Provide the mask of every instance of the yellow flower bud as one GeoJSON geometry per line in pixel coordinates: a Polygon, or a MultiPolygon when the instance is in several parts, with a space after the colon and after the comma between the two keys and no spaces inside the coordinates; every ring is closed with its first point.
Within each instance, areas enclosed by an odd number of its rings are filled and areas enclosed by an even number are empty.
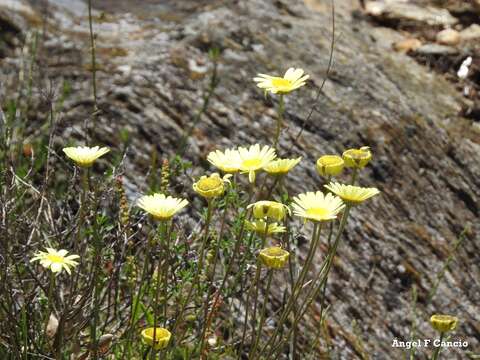
{"type": "Polygon", "coordinates": [[[320,175],[325,177],[330,176],[336,176],[340,174],[343,170],[344,166],[344,160],[340,156],[336,155],[324,155],[317,160],[316,167],[317,171],[320,175]]]}
{"type": "Polygon", "coordinates": [[[211,198],[220,196],[224,193],[225,189],[225,182],[229,182],[228,179],[229,175],[227,175],[223,178],[221,178],[218,173],[214,173],[209,176],[202,176],[197,182],[193,184],[193,189],[200,195],[206,198],[211,198]]]}
{"type": "Polygon", "coordinates": [[[356,168],[362,169],[369,163],[372,157],[372,152],[371,154],[370,148],[365,146],[358,149],[352,149],[346,150],[343,154],[343,159],[347,167],[356,168]]]}
{"type": "Polygon", "coordinates": [[[279,225],[275,222],[271,223],[268,224],[268,229],[267,227],[267,223],[263,220],[257,220],[253,222],[247,221],[246,222],[246,226],[248,230],[253,231],[262,236],[266,234],[267,235],[269,235],[277,233],[282,233],[286,232],[286,228],[283,226],[279,225]]]}
{"type": "Polygon", "coordinates": [[[436,314],[431,316],[430,321],[431,324],[434,329],[441,333],[443,333],[454,330],[456,327],[458,322],[458,318],[448,315],[442,315],[436,314]]]}
{"type": "Polygon", "coordinates": [[[156,328],[150,327],[145,329],[141,332],[141,336],[143,343],[154,348],[155,350],[159,350],[163,349],[167,347],[171,337],[171,333],[167,329],[158,327],[156,328]],[[154,340],[154,335],[155,337],[155,343],[154,340]]]}
{"type": "Polygon", "coordinates": [[[281,221],[287,213],[290,214],[290,209],[284,204],[272,201],[259,201],[250,205],[246,208],[253,208],[253,214],[256,219],[263,219],[268,218],[273,219],[277,221],[281,221]]]}
{"type": "Polygon", "coordinates": [[[266,248],[260,251],[259,256],[262,263],[268,268],[275,269],[279,269],[283,268],[286,264],[288,260],[289,256],[289,252],[277,246],[266,248]]]}

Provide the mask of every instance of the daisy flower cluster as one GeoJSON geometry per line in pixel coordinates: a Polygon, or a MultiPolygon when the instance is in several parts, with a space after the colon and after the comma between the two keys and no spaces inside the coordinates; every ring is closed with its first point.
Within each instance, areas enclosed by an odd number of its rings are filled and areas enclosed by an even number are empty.
{"type": "MultiPolygon", "coordinates": [[[[216,171],[202,175],[192,183],[191,191],[205,200],[208,206],[203,213],[202,230],[194,234],[195,242],[188,245],[196,255],[194,264],[188,266],[196,268],[188,279],[188,285],[176,290],[181,296],[169,294],[188,269],[179,269],[178,254],[171,254],[173,241],[178,231],[172,219],[191,204],[186,198],[169,195],[168,166],[162,169],[162,185],[159,190],[139,197],[135,205],[145,216],[140,216],[140,221],[150,218],[153,228],[144,244],[148,250],[144,257],[142,281],[135,287],[137,272],[133,277],[133,295],[129,307],[131,312],[126,333],[125,356],[129,357],[133,334],[137,329],[139,312],[148,313],[147,322],[137,337],[147,349],[143,356],[155,357],[157,351],[168,353],[172,343],[180,344],[185,337],[185,325],[192,303],[204,302],[198,353],[203,354],[213,344],[211,328],[223,293],[234,268],[239,268],[238,276],[242,277],[246,265],[254,266],[255,272],[252,284],[248,287],[243,334],[247,331],[251,300],[254,304],[252,317],[256,317],[259,284],[262,280],[262,268],[268,272],[267,284],[257,330],[253,332],[249,357],[257,360],[258,352],[273,351],[278,344],[277,335],[286,321],[291,318],[293,329],[297,326],[303,311],[325,286],[350,210],[380,193],[377,188],[357,186],[357,175],[373,159],[370,147],[348,149],[340,155],[328,154],[320,156],[312,166],[322,178],[322,185],[308,191],[290,195],[285,179],[286,175],[297,169],[303,157],[281,158],[277,147],[284,113],[282,97],[304,86],[309,77],[302,69],[289,68],[282,77],[259,74],[254,80],[259,88],[280,98],[277,131],[272,146],[257,144],[212,151],[205,158],[216,171]],[[299,267],[297,275],[291,274],[291,293],[281,312],[274,331],[262,348],[261,336],[266,319],[266,304],[274,273],[286,268],[293,269],[293,264],[299,267]],[[313,229],[306,256],[303,260],[299,255],[299,245],[292,242],[292,216],[299,219],[300,227],[311,222],[313,229]],[[330,228],[330,234],[325,234],[329,244],[322,271],[308,280],[323,230],[330,228]],[[232,249],[219,246],[226,236],[223,232],[229,226],[230,216],[241,224],[241,230],[231,230],[231,237],[236,239],[232,249]],[[217,283],[215,269],[222,260],[225,264],[223,281],[217,283]],[[216,212],[221,206],[223,213],[220,227],[215,224],[219,217],[216,212]],[[345,168],[353,169],[350,181],[345,181],[345,168]],[[246,192],[238,191],[242,184],[242,175],[246,176],[246,192]],[[206,294],[199,294],[206,280],[210,289],[206,294]],[[295,303],[298,307],[295,314],[290,313],[295,303]],[[301,293],[306,288],[310,291],[306,296],[301,293]],[[226,196],[236,191],[236,197],[226,196]],[[223,253],[226,259],[219,260],[223,253]],[[144,303],[148,298],[149,306],[144,303]]],[[[80,168],[83,180],[76,239],[88,236],[81,229],[93,221],[85,215],[89,207],[90,167],[110,151],[108,147],[64,147],[64,154],[80,168]]],[[[70,250],[49,248],[34,254],[30,262],[39,262],[42,267],[51,271],[51,290],[55,284],[55,277],[63,271],[70,275],[79,263],[80,255],[69,254],[70,250]]],[[[97,288],[104,249],[102,239],[97,236],[92,244],[94,258],[92,283],[93,293],[91,303],[93,316],[90,329],[94,347],[99,348],[99,343],[95,344],[98,316],[102,303],[97,288]]],[[[437,316],[432,322],[436,328],[446,331],[455,327],[453,322],[437,316]]],[[[129,211],[126,200],[122,198],[122,221],[128,224],[129,211]]],[[[81,242],[73,245],[74,252],[83,248],[81,242]]],[[[49,299],[55,302],[55,291],[49,290],[49,299]]],[[[136,255],[129,257],[125,264],[134,262],[136,255]]],[[[109,344],[114,340],[109,335],[109,344]]]]}

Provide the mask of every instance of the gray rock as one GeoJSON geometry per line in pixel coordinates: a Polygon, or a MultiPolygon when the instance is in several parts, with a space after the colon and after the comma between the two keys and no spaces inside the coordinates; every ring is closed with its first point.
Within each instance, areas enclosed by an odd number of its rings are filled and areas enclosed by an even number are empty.
{"type": "MultiPolygon", "coordinates": [[[[455,335],[475,345],[479,335],[479,269],[480,133],[473,130],[472,121],[458,116],[465,102],[453,84],[407,57],[372,40],[373,26],[352,16],[353,2],[337,2],[337,38],[333,70],[313,115],[300,138],[296,139],[325,74],[329,57],[331,21],[329,8],[310,0],[307,8],[303,1],[256,0],[211,2],[194,0],[145,2],[146,15],[142,1],[119,1],[101,26],[97,24],[99,57],[98,83],[101,114],[91,127],[94,143],[111,145],[113,154],[122,152],[121,131],[128,128],[130,141],[124,172],[130,198],[145,191],[150,155],[154,149],[163,159],[174,154],[183,131],[188,128],[202,102],[203,89],[208,87],[210,69],[201,76],[191,76],[191,65],[209,64],[207,49],[217,47],[225,52],[219,63],[219,85],[208,109],[194,131],[186,157],[195,164],[194,177],[209,169],[204,160],[209,151],[258,142],[271,143],[275,127],[275,113],[271,110],[278,100],[274,95],[266,99],[252,80],[256,73],[282,74],[289,66],[303,67],[312,77],[307,86],[287,96],[284,131],[279,152],[281,156],[303,156],[302,163],[288,177],[286,183],[290,194],[318,189],[321,183],[314,169],[315,160],[324,153],[341,153],[346,147],[371,146],[374,160],[359,176],[360,185],[379,187],[381,196],[353,210],[328,287],[328,303],[332,305],[328,321],[335,354],[344,359],[359,357],[352,321],[360,325],[357,330],[365,351],[375,359],[400,359],[406,351],[391,347],[393,337],[409,337],[411,289],[414,283],[419,293],[417,334],[421,339],[435,336],[426,320],[434,311],[459,315],[461,323],[455,335]],[[456,255],[432,303],[426,303],[425,298],[449,254],[454,241],[467,222],[473,223],[473,230],[456,255]],[[114,24],[126,24],[121,29],[114,24]]],[[[69,13],[58,7],[46,35],[48,39],[66,37],[68,41],[52,42],[59,57],[49,56],[49,75],[56,84],[68,79],[72,87],[72,96],[65,101],[63,115],[56,134],[55,148],[60,150],[65,140],[83,140],[82,126],[92,109],[86,17],[69,13]]],[[[379,16],[436,25],[453,25],[457,20],[444,10],[389,2],[379,16]]],[[[2,60],[0,98],[5,98],[18,80],[18,51],[2,60]]],[[[306,341],[319,328],[315,316],[320,304],[316,304],[302,323],[300,333],[306,341]]],[[[453,54],[456,49],[428,43],[416,50],[427,54],[453,54]]],[[[178,194],[194,198],[189,177],[182,177],[178,194]]],[[[47,118],[40,99],[36,99],[35,121],[47,118]]],[[[449,359],[464,357],[464,350],[448,349],[449,359]]],[[[239,314],[222,314],[238,324],[239,314]]],[[[33,123],[26,133],[34,133],[38,123],[33,123]]],[[[304,255],[306,244],[301,244],[298,252],[304,255]]],[[[277,278],[277,288],[282,289],[284,282],[277,278]]],[[[375,29],[377,37],[388,32],[375,29]]],[[[193,210],[187,218],[196,219],[193,210]]],[[[27,22],[29,17],[16,13],[27,22]]],[[[309,228],[301,228],[306,236],[309,228]]]]}

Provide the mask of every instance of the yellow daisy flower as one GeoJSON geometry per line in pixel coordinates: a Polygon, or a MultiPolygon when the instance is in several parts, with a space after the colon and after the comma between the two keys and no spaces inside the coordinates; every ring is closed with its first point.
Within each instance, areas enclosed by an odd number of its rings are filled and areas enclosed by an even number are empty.
{"type": "Polygon", "coordinates": [[[345,206],[340,198],[329,193],[326,195],[320,191],[315,192],[309,192],[299,195],[293,199],[293,203],[292,205],[295,215],[313,221],[327,221],[336,219],[337,215],[345,206]]]}
{"type": "MultiPolygon", "coordinates": [[[[253,222],[247,221],[246,222],[246,226],[248,230],[257,232],[260,235],[264,235],[266,230],[266,222],[263,220],[257,220],[253,222]]],[[[268,223],[267,235],[270,235],[276,233],[283,233],[287,230],[286,229],[285,227],[280,225],[277,223],[268,223]]]]}
{"type": "Polygon", "coordinates": [[[279,159],[272,161],[267,165],[263,168],[266,172],[272,175],[283,175],[287,173],[300,162],[302,158],[300,157],[299,157],[295,159],[279,159]]]}
{"type": "Polygon", "coordinates": [[[289,252],[277,246],[266,248],[261,250],[259,254],[259,258],[264,265],[268,268],[275,269],[280,269],[284,267],[287,263],[289,256],[289,252]]]}
{"type": "Polygon", "coordinates": [[[222,179],[218,173],[214,173],[209,176],[202,176],[197,182],[193,184],[193,188],[195,192],[206,198],[211,198],[215,197],[220,196],[224,193],[225,189],[225,183],[230,183],[229,178],[233,175],[227,174],[222,179]]]}
{"type": "Polygon", "coordinates": [[[235,149],[226,149],[224,153],[218,150],[208,153],[207,160],[213,165],[221,170],[226,173],[234,173],[240,171],[240,157],[238,151],[235,149]]]}
{"type": "Polygon", "coordinates": [[[454,330],[457,327],[458,319],[457,317],[446,315],[445,315],[436,314],[431,316],[430,321],[431,324],[434,329],[441,333],[443,333],[454,330]]]}
{"type": "Polygon", "coordinates": [[[278,93],[281,94],[286,94],[305,85],[306,81],[309,77],[309,75],[304,75],[304,70],[299,68],[289,68],[286,72],[283,77],[272,76],[264,74],[259,74],[253,79],[257,84],[258,87],[263,89],[274,94],[278,93]]]}
{"type": "Polygon", "coordinates": [[[91,147],[81,146],[76,147],[69,147],[63,148],[63,152],[79,166],[84,167],[90,167],[96,160],[110,151],[110,149],[106,147],[99,148],[99,146],[91,147]]]}
{"type": "Polygon", "coordinates": [[[276,154],[274,149],[266,145],[261,148],[259,144],[255,144],[248,148],[240,147],[238,150],[240,158],[240,170],[245,173],[249,172],[249,180],[252,184],[255,181],[256,171],[261,169],[265,167],[272,161],[276,158],[276,154]]]}
{"type": "Polygon", "coordinates": [[[52,248],[46,248],[47,252],[40,251],[34,254],[34,257],[29,262],[40,261],[41,265],[45,268],[50,269],[54,273],[60,273],[64,269],[69,274],[71,274],[71,268],[75,267],[79,263],[73,260],[80,258],[78,255],[67,255],[69,251],[62,249],[58,251],[52,248]]]}
{"type": "Polygon", "coordinates": [[[138,201],[138,206],[144,210],[158,220],[168,220],[179,211],[188,205],[188,201],[184,199],[176,198],[170,196],[166,197],[164,194],[157,193],[150,195],[142,196],[138,201]]]}
{"type": "Polygon", "coordinates": [[[290,214],[290,209],[284,204],[272,201],[259,201],[249,205],[247,208],[253,208],[253,214],[256,219],[261,219],[270,218],[279,221],[283,220],[283,219],[287,213],[290,214]]]}
{"type": "Polygon", "coordinates": [[[341,156],[335,155],[324,155],[319,158],[316,163],[316,167],[318,174],[325,177],[330,176],[336,176],[340,174],[343,170],[344,166],[344,161],[341,156]]]}
{"type": "Polygon", "coordinates": [[[355,168],[359,168],[359,169],[363,168],[368,164],[372,157],[372,154],[369,147],[365,146],[358,149],[352,149],[346,150],[343,154],[343,158],[345,162],[345,166],[355,168]]]}
{"type": "Polygon", "coordinates": [[[346,203],[352,205],[357,205],[370,198],[380,193],[380,191],[376,188],[367,188],[337,183],[331,183],[324,186],[330,191],[338,196],[346,203]]]}
{"type": "Polygon", "coordinates": [[[150,327],[145,329],[141,333],[142,342],[147,345],[152,347],[156,350],[160,350],[167,347],[171,337],[171,333],[167,329],[159,327],[154,328],[150,327]],[[155,336],[155,342],[153,341],[155,336]]]}

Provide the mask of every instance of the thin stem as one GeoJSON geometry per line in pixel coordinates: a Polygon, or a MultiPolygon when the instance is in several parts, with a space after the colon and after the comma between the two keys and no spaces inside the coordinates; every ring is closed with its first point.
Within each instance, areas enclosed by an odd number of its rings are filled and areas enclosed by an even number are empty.
{"type": "MultiPolygon", "coordinates": [[[[199,253],[198,268],[186,297],[181,306],[179,314],[176,320],[173,329],[173,333],[183,320],[184,313],[187,305],[191,298],[192,297],[194,288],[198,287],[200,290],[200,281],[199,283],[200,276],[203,270],[204,257],[206,246],[207,246],[209,230],[212,216],[214,209],[214,199],[208,199],[208,205],[206,222],[204,230],[204,234],[203,239],[199,253]]],[[[204,342],[202,338],[201,348],[201,352],[203,350],[204,342]]]]}
{"type": "Polygon", "coordinates": [[[310,267],[318,241],[320,237],[321,228],[321,224],[315,222],[313,231],[312,235],[312,239],[308,255],[304,265],[298,279],[295,284],[294,289],[291,295],[276,327],[273,334],[269,339],[267,343],[260,352],[262,355],[269,345],[273,345],[278,335],[292,308],[296,302],[303,286],[305,277],[310,267]]]}
{"type": "Polygon", "coordinates": [[[284,96],[282,93],[279,97],[279,102],[277,112],[277,123],[274,141],[273,147],[277,150],[277,149],[279,142],[282,125],[283,121],[284,107],[284,96]]]}
{"type": "Polygon", "coordinates": [[[358,172],[358,168],[354,166],[350,185],[355,185],[355,183],[357,176],[358,172]]]}
{"type": "MultiPolygon", "coordinates": [[[[333,260],[336,254],[337,250],[343,231],[344,231],[351,207],[350,205],[347,205],[344,211],[339,227],[338,231],[331,250],[325,262],[312,283],[314,284],[319,282],[317,286],[312,288],[307,295],[306,299],[300,307],[299,315],[295,318],[292,326],[287,334],[286,338],[288,339],[292,332],[306,312],[311,304],[318,295],[327,281],[330,270],[333,263],[333,260]]],[[[275,348],[272,343],[272,347],[266,359],[270,358],[271,355],[275,353],[278,348],[282,345],[283,341],[281,339],[275,348]]],[[[321,309],[322,312],[319,317],[322,318],[323,309],[321,309]]],[[[267,349],[265,345],[264,350],[267,349]]]]}
{"type": "MultiPolygon", "coordinates": [[[[222,216],[220,231],[218,235],[216,244],[215,249],[214,259],[212,267],[211,272],[209,270],[210,285],[207,292],[207,297],[205,301],[204,310],[204,322],[202,331],[202,335],[201,339],[205,339],[210,326],[211,321],[211,317],[208,310],[210,301],[210,296],[213,292],[214,288],[214,281],[216,270],[217,264],[219,257],[220,242],[223,237],[228,209],[230,202],[230,198],[228,195],[225,200],[225,203],[222,216]]],[[[215,307],[212,307],[212,315],[215,310],[215,307]]]]}
{"type": "Polygon", "coordinates": [[[94,254],[94,262],[95,260],[93,279],[94,292],[93,296],[92,319],[90,330],[91,339],[93,356],[94,360],[98,359],[98,353],[97,349],[98,345],[97,332],[97,328],[99,319],[100,305],[100,295],[102,288],[102,282],[98,280],[101,272],[102,262],[102,243],[100,235],[98,231],[98,225],[97,220],[95,217],[93,220],[94,254]]]}
{"type": "Polygon", "coordinates": [[[126,350],[127,358],[131,357],[130,356],[130,351],[134,328],[137,320],[136,317],[137,312],[140,301],[143,295],[143,286],[145,282],[144,280],[148,271],[149,266],[150,254],[148,251],[147,253],[139,285],[139,289],[137,295],[132,303],[131,310],[131,314],[129,327],[127,331],[128,332],[127,339],[126,350]]]}
{"type": "MultiPolygon", "coordinates": [[[[153,326],[154,330],[153,335],[153,344],[156,344],[156,330],[158,322],[159,297],[161,280],[163,275],[164,282],[163,287],[163,306],[164,316],[166,320],[167,296],[168,268],[166,268],[160,272],[161,264],[162,260],[163,259],[159,258],[157,264],[155,293],[154,308],[153,326]]],[[[159,226],[159,243],[156,243],[157,249],[162,247],[165,245],[166,241],[165,237],[166,233],[166,223],[162,220],[159,226]]],[[[156,357],[156,351],[154,347],[151,355],[152,359],[156,357]]],[[[168,259],[164,259],[167,263],[164,267],[168,267],[168,259]]],[[[165,255],[166,251],[162,253],[165,255]]]]}
{"type": "Polygon", "coordinates": [[[444,337],[445,332],[441,332],[440,335],[440,343],[438,347],[437,346],[433,354],[432,359],[433,360],[438,360],[438,359],[440,352],[442,346],[441,345],[442,342],[444,337]]]}
{"type": "Polygon", "coordinates": [[[96,54],[95,35],[93,29],[92,6],[92,0],[88,0],[88,7],[89,29],[90,34],[91,56],[91,60],[92,82],[93,97],[94,105],[94,113],[98,112],[98,101],[97,97],[96,76],[96,54]]]}
{"type": "MultiPolygon", "coordinates": [[[[253,318],[256,318],[257,307],[259,288],[259,279],[261,267],[259,262],[259,266],[257,268],[258,272],[254,282],[255,286],[254,309],[253,307],[253,318]]],[[[260,248],[262,250],[265,246],[268,233],[268,229],[269,223],[268,219],[265,219],[265,230],[263,234],[262,235],[262,242],[260,248]]],[[[247,310],[249,305],[247,302],[247,310]]],[[[255,334],[253,334],[254,338],[255,334]]],[[[244,338],[241,339],[244,340],[244,338]]]]}
{"type": "Polygon", "coordinates": [[[269,296],[273,275],[273,271],[271,268],[268,273],[267,285],[266,288],[264,296],[264,300],[260,314],[260,321],[255,339],[253,347],[250,353],[250,357],[254,356],[260,340],[265,320],[266,308],[269,296]]]}

